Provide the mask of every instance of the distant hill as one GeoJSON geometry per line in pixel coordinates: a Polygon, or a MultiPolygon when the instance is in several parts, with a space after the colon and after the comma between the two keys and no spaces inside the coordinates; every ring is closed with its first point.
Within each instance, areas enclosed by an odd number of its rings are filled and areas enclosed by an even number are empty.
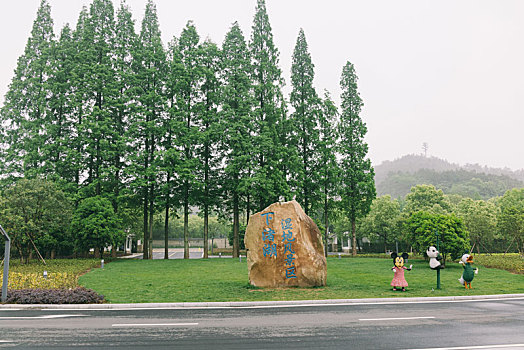
{"type": "Polygon", "coordinates": [[[524,187],[524,170],[514,171],[507,168],[503,169],[484,167],[477,164],[461,166],[436,157],[425,157],[421,155],[407,155],[393,161],[386,161],[375,167],[375,178],[378,196],[389,194],[394,198],[404,197],[410,191],[411,187],[420,184],[431,184],[449,194],[458,194],[476,199],[486,199],[503,195],[508,189],[524,187]]]}

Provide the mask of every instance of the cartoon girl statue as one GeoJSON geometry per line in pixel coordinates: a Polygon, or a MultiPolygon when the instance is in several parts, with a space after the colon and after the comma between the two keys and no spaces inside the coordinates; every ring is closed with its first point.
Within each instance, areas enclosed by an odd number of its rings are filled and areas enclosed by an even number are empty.
{"type": "Polygon", "coordinates": [[[401,287],[402,291],[406,291],[405,287],[408,287],[408,284],[404,277],[404,269],[409,271],[412,269],[412,265],[408,268],[404,266],[405,261],[407,260],[409,255],[406,252],[399,256],[398,257],[397,253],[392,253],[391,256],[393,258],[394,266],[392,270],[394,273],[394,277],[391,283],[391,287],[392,285],[394,291],[401,287]]]}

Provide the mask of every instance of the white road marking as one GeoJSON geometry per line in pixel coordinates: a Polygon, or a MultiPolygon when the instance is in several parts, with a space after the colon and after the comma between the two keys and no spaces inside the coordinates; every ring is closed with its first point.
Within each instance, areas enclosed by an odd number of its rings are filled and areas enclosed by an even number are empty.
{"type": "Polygon", "coordinates": [[[151,324],[147,323],[149,324],[112,324],[112,327],[140,327],[159,326],[195,326],[199,324],[197,323],[161,323],[151,324]]]}
{"type": "Polygon", "coordinates": [[[70,315],[56,315],[36,316],[28,316],[24,317],[18,316],[4,317],[0,317],[0,320],[4,320],[31,319],[54,319],[59,318],[78,317],[86,317],[87,315],[72,314],[70,315]]]}
{"type": "Polygon", "coordinates": [[[0,343],[12,343],[15,341],[5,340],[0,340],[0,343]]]}
{"type": "Polygon", "coordinates": [[[480,349],[490,349],[519,348],[523,348],[524,344],[505,344],[503,345],[495,345],[473,346],[456,347],[434,348],[429,348],[411,349],[407,349],[410,350],[459,350],[480,349]]]}
{"type": "Polygon", "coordinates": [[[411,317],[393,318],[377,318],[363,319],[359,319],[359,321],[379,321],[398,320],[405,320],[424,319],[433,319],[436,317],[432,317],[431,316],[427,317],[411,317]]]}
{"type": "Polygon", "coordinates": [[[173,305],[145,307],[128,307],[130,306],[119,308],[68,308],[43,308],[39,311],[61,311],[65,310],[86,311],[114,311],[137,310],[182,310],[205,309],[255,309],[278,308],[318,307],[349,306],[374,305],[419,304],[450,303],[486,302],[497,301],[508,301],[523,300],[524,298],[520,297],[513,298],[499,298],[479,299],[457,300],[432,300],[410,301],[398,301],[364,302],[318,303],[313,302],[306,304],[291,304],[269,305],[241,306],[215,306],[211,305],[195,306],[179,306],[173,305]]]}

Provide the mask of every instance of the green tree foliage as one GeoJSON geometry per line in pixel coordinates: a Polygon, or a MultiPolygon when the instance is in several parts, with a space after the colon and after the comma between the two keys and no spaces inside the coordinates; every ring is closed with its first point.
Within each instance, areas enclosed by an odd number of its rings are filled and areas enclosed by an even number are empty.
{"type": "Polygon", "coordinates": [[[317,170],[319,166],[318,146],[320,137],[318,128],[320,111],[320,101],[313,85],[314,73],[314,65],[312,62],[304,32],[301,28],[300,30],[293,54],[292,62],[291,75],[292,90],[290,98],[290,103],[294,110],[291,116],[291,121],[294,126],[294,131],[292,135],[292,143],[298,151],[299,156],[296,163],[297,165],[295,171],[297,179],[297,201],[302,204],[306,214],[309,214],[311,209],[316,209],[318,203],[320,199],[318,174],[317,170]]]}
{"type": "Polygon", "coordinates": [[[420,211],[415,213],[407,219],[405,226],[407,233],[407,241],[410,242],[414,250],[421,253],[426,251],[429,246],[436,245],[436,234],[439,234],[439,250],[442,255],[445,262],[448,256],[453,260],[460,258],[470,247],[468,232],[462,220],[454,215],[441,215],[420,211]]]}
{"type": "Polygon", "coordinates": [[[73,110],[74,106],[73,97],[73,88],[74,50],[73,33],[69,26],[65,25],[61,32],[60,37],[58,42],[54,42],[52,53],[51,66],[51,71],[48,82],[48,90],[50,95],[45,123],[43,126],[48,139],[44,147],[45,157],[50,160],[44,172],[49,176],[71,183],[75,181],[75,173],[71,163],[70,150],[71,144],[70,137],[75,131],[73,120],[73,110]]]}
{"type": "Polygon", "coordinates": [[[198,185],[197,170],[199,166],[199,162],[195,155],[195,148],[199,145],[200,139],[199,133],[200,129],[199,120],[197,116],[202,110],[201,85],[202,72],[199,61],[200,55],[199,43],[200,39],[194,24],[190,20],[183,30],[179,39],[175,58],[179,61],[177,82],[176,95],[179,120],[179,125],[177,129],[176,142],[181,151],[181,156],[176,171],[182,184],[180,196],[184,212],[185,233],[184,238],[184,258],[189,259],[188,229],[189,204],[196,204],[195,196],[198,192],[198,185]]]}
{"type": "Polygon", "coordinates": [[[398,200],[392,200],[390,196],[386,195],[373,200],[370,211],[367,216],[361,219],[358,226],[361,234],[370,239],[378,239],[384,243],[384,251],[387,251],[387,244],[395,242],[396,238],[401,238],[402,226],[400,205],[398,200]]]}
{"type": "Polygon", "coordinates": [[[180,129],[186,124],[182,121],[180,105],[177,103],[180,96],[179,89],[182,85],[183,81],[179,79],[184,68],[182,62],[177,39],[173,38],[169,45],[166,53],[167,63],[166,86],[165,94],[167,103],[166,116],[163,120],[163,129],[164,137],[160,141],[162,153],[162,168],[165,175],[165,179],[161,191],[163,195],[164,213],[164,258],[169,259],[168,245],[168,241],[170,234],[170,219],[173,202],[179,198],[181,191],[180,187],[177,183],[178,176],[177,169],[181,169],[182,146],[175,140],[180,129]]]}
{"type": "Polygon", "coordinates": [[[0,222],[11,238],[13,244],[24,264],[33,253],[36,246],[44,256],[48,253],[54,256],[53,252],[68,251],[70,240],[67,231],[71,216],[71,204],[65,195],[54,183],[39,179],[21,179],[14,185],[7,188],[2,194],[0,201],[0,222]]]}
{"type": "Polygon", "coordinates": [[[458,216],[461,217],[469,233],[470,240],[476,248],[479,254],[482,247],[485,252],[492,242],[495,236],[497,228],[497,209],[494,203],[480,200],[475,201],[469,198],[465,198],[458,204],[458,216]]]}
{"type": "Polygon", "coordinates": [[[506,192],[503,197],[498,200],[498,206],[500,210],[498,217],[498,228],[502,234],[513,241],[517,244],[517,248],[520,254],[524,256],[524,188],[520,189],[514,189],[506,192]]]}
{"type": "MultiPolygon", "coordinates": [[[[214,215],[210,215],[208,221],[210,239],[227,237],[232,226],[227,222],[214,215]]],[[[203,227],[204,229],[204,218],[198,215],[189,215],[188,222],[188,228],[189,236],[193,238],[198,238],[202,237],[203,227]]],[[[184,222],[183,217],[173,217],[169,222],[169,238],[183,239],[184,235],[184,222]]],[[[165,222],[164,214],[160,214],[155,217],[155,220],[153,235],[154,239],[163,239],[164,229],[163,225],[165,222]]]]}
{"type": "Polygon", "coordinates": [[[144,244],[144,258],[148,259],[152,258],[152,230],[159,178],[158,169],[161,162],[159,158],[159,143],[164,134],[162,127],[162,120],[166,106],[164,89],[167,77],[167,61],[161,38],[156,7],[151,0],[146,5],[137,49],[134,52],[134,57],[136,76],[136,83],[137,111],[134,122],[133,129],[137,131],[137,136],[134,140],[140,142],[136,146],[137,153],[136,158],[141,167],[136,167],[137,179],[140,184],[141,200],[143,204],[144,244]]]}
{"type": "MultiPolygon", "coordinates": [[[[239,250],[245,250],[245,244],[244,240],[246,228],[248,226],[244,225],[240,225],[238,234],[239,244],[239,250]]],[[[235,234],[232,228],[229,232],[228,239],[229,245],[233,246],[234,244],[235,234]]],[[[239,253],[236,255],[240,255],[239,253]]]]}
{"type": "Polygon", "coordinates": [[[239,236],[240,228],[240,215],[242,198],[245,198],[247,214],[249,217],[249,200],[251,180],[251,171],[253,164],[251,160],[252,152],[252,140],[251,136],[255,130],[254,126],[251,122],[250,112],[252,107],[251,84],[250,78],[251,70],[250,58],[245,39],[239,25],[235,22],[227,34],[222,47],[222,64],[223,70],[222,74],[223,84],[221,90],[221,96],[222,110],[220,118],[223,135],[220,151],[223,155],[224,163],[224,174],[222,181],[225,208],[227,212],[233,215],[233,238],[232,242],[233,250],[233,256],[237,257],[242,241],[239,236]]]}
{"type": "Polygon", "coordinates": [[[126,174],[126,160],[130,158],[131,150],[129,146],[131,142],[130,124],[133,119],[133,115],[137,110],[135,100],[135,88],[136,77],[134,68],[135,64],[133,58],[135,48],[138,46],[135,30],[135,24],[129,7],[122,1],[116,13],[114,59],[115,81],[116,96],[114,101],[113,122],[113,127],[115,132],[109,146],[111,151],[112,158],[111,163],[110,187],[113,191],[107,194],[113,205],[116,214],[123,211],[122,204],[126,205],[126,196],[122,193],[126,188],[126,183],[129,179],[130,174],[126,174]]]}
{"type": "Polygon", "coordinates": [[[46,135],[40,131],[45,129],[45,122],[48,109],[48,81],[51,74],[52,51],[54,43],[53,22],[51,16],[51,9],[47,0],[42,0],[23,54],[18,60],[14,76],[5,97],[4,105],[1,110],[0,123],[3,127],[1,132],[2,140],[1,144],[6,148],[5,158],[2,165],[12,175],[19,177],[23,174],[27,176],[35,176],[43,172],[46,167],[48,161],[44,152],[44,147],[46,140],[46,135]]]}
{"type": "Polygon", "coordinates": [[[75,187],[79,187],[85,180],[86,165],[84,149],[86,143],[84,129],[84,121],[86,118],[84,110],[88,111],[88,107],[84,102],[87,98],[87,92],[84,88],[84,81],[87,75],[87,66],[83,53],[85,45],[83,38],[88,19],[88,8],[84,6],[81,11],[78,18],[76,27],[72,34],[73,48],[72,58],[73,62],[71,81],[72,101],[71,119],[72,129],[69,136],[68,159],[69,164],[74,175],[74,183],[75,187]]]}
{"type": "Polygon", "coordinates": [[[326,90],[321,105],[321,112],[319,116],[319,139],[317,147],[319,161],[319,165],[317,171],[319,183],[319,191],[322,208],[323,224],[325,228],[325,235],[324,239],[325,251],[327,257],[327,246],[328,240],[327,235],[329,231],[329,221],[332,215],[338,193],[339,178],[341,171],[336,158],[336,151],[338,136],[336,125],[336,119],[338,115],[338,110],[329,93],[326,90]]]}
{"type": "Polygon", "coordinates": [[[365,216],[369,211],[376,194],[375,190],[374,173],[371,161],[367,158],[368,146],[364,141],[364,137],[367,131],[367,127],[360,117],[361,110],[363,103],[357,89],[357,78],[353,64],[347,62],[343,69],[340,83],[342,90],[342,106],[339,126],[338,124],[340,138],[339,149],[342,170],[341,179],[341,205],[352,224],[352,254],[356,256],[356,236],[355,227],[357,218],[365,216]]]}
{"type": "Polygon", "coordinates": [[[446,214],[450,213],[451,205],[446,198],[442,190],[438,190],[432,185],[418,185],[411,188],[411,192],[406,195],[405,202],[404,212],[408,215],[412,214],[418,211],[424,211],[436,214],[446,214]]]}
{"type": "Polygon", "coordinates": [[[83,97],[83,109],[84,117],[80,129],[83,134],[85,158],[87,165],[87,187],[86,195],[101,195],[103,186],[106,191],[109,180],[111,162],[112,158],[109,149],[110,140],[114,139],[113,116],[115,98],[117,94],[115,83],[115,73],[113,67],[113,50],[115,42],[115,27],[113,3],[109,0],[94,0],[91,4],[81,36],[82,64],[83,78],[80,87],[83,97]]]}
{"type": "Polygon", "coordinates": [[[421,184],[433,184],[436,188],[440,189],[447,194],[456,194],[478,200],[482,199],[486,200],[494,197],[503,195],[509,189],[522,187],[524,183],[507,175],[486,174],[462,169],[442,171],[427,169],[421,169],[413,172],[401,171],[389,173],[383,180],[377,182],[377,192],[382,195],[389,194],[394,198],[402,197],[409,192],[411,187],[421,184]]]}
{"type": "Polygon", "coordinates": [[[256,163],[254,169],[254,194],[260,211],[270,204],[279,200],[280,196],[289,197],[289,187],[286,181],[286,171],[287,153],[282,141],[287,139],[288,131],[283,103],[282,87],[283,83],[282,73],[279,67],[279,51],[274,45],[272,31],[266,7],[265,0],[257,0],[256,10],[252,28],[251,39],[249,45],[253,67],[251,79],[253,83],[254,103],[253,119],[256,127],[254,135],[254,146],[256,163]]]}
{"type": "Polygon", "coordinates": [[[211,209],[218,206],[219,190],[219,175],[221,168],[222,156],[217,152],[218,148],[218,144],[222,137],[222,129],[218,117],[218,108],[220,104],[220,86],[219,73],[221,65],[221,53],[217,45],[209,41],[206,41],[200,45],[200,55],[199,62],[202,72],[202,106],[201,111],[198,116],[200,120],[200,141],[201,147],[197,150],[196,155],[200,161],[198,172],[199,182],[201,184],[198,196],[198,203],[203,211],[204,225],[204,258],[208,258],[208,236],[209,226],[208,222],[211,209]]]}
{"type": "Polygon", "coordinates": [[[71,229],[77,251],[82,252],[86,252],[91,248],[95,248],[95,255],[102,254],[104,249],[111,245],[114,252],[117,244],[122,244],[125,238],[120,221],[115,214],[111,202],[106,198],[99,196],[85,198],[81,201],[73,216],[71,223],[71,229]]]}
{"type": "Polygon", "coordinates": [[[162,43],[155,3],[148,0],[139,35],[135,31],[135,23],[129,8],[123,0],[115,13],[112,0],[92,0],[88,7],[83,7],[74,30],[66,25],[55,41],[48,0],[42,0],[25,52],[21,57],[0,115],[1,130],[0,151],[3,187],[12,185],[16,178],[44,176],[57,182],[73,201],[74,208],[85,198],[102,197],[110,201],[114,212],[128,231],[144,237],[145,259],[150,256],[154,219],[163,210],[165,242],[170,235],[170,218],[182,207],[184,220],[185,258],[189,257],[189,214],[197,206],[204,217],[203,236],[208,237],[210,230],[209,216],[215,211],[233,221],[234,255],[238,256],[241,219],[248,220],[251,213],[281,199],[297,198],[309,214],[329,228],[329,219],[335,217],[335,202],[340,200],[352,225],[368,211],[374,197],[373,174],[363,139],[367,131],[359,116],[362,103],[357,91],[357,78],[351,63],[344,67],[342,105],[340,122],[337,108],[327,92],[322,100],[313,88],[314,68],[303,30],[299,32],[293,56],[290,103],[285,102],[282,92],[284,81],[264,0],[257,0],[251,35],[248,45],[237,23],[233,24],[221,48],[209,41],[201,42],[194,23],[188,21],[179,38],[174,38],[166,51],[162,43]]]}

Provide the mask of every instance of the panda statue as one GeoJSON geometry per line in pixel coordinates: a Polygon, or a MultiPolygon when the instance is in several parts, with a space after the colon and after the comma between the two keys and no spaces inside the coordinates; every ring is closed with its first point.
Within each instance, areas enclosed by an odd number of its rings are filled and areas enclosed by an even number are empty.
{"type": "Polygon", "coordinates": [[[430,246],[426,252],[427,256],[430,258],[429,265],[430,263],[430,268],[434,270],[440,269],[444,268],[443,267],[439,261],[443,259],[442,258],[439,253],[435,246],[430,246]]]}

